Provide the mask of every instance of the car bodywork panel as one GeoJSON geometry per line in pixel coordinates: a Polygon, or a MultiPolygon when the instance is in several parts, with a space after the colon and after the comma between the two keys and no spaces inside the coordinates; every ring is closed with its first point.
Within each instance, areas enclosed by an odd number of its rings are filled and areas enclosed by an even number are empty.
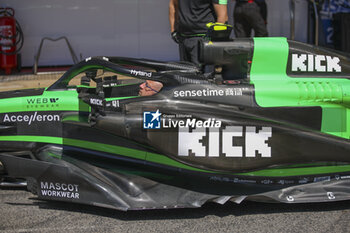
{"type": "Polygon", "coordinates": [[[328,50],[280,38],[255,38],[251,39],[239,39],[228,42],[204,42],[201,46],[201,57],[203,64],[219,66],[221,71],[209,74],[203,73],[201,67],[192,64],[117,57],[103,57],[89,58],[72,67],[57,82],[47,88],[0,93],[0,147],[2,152],[0,160],[4,167],[6,177],[26,178],[28,189],[43,199],[68,201],[108,207],[122,210],[160,208],[198,207],[208,201],[223,203],[229,200],[239,203],[243,200],[270,201],[291,203],[345,200],[350,198],[350,169],[349,144],[350,130],[348,113],[349,97],[350,60],[345,55],[328,50]],[[154,96],[146,97],[137,96],[138,85],[146,80],[162,82],[164,88],[154,96]],[[96,87],[84,85],[71,86],[70,81],[79,74],[85,74],[85,80],[96,82],[96,87]],[[120,79],[110,73],[120,74],[136,78],[136,82],[120,79]],[[31,158],[16,156],[17,151],[29,151],[31,158]],[[104,70],[103,75],[98,75],[97,70],[104,70]],[[151,121],[146,120],[148,115],[153,117],[151,121]]]}

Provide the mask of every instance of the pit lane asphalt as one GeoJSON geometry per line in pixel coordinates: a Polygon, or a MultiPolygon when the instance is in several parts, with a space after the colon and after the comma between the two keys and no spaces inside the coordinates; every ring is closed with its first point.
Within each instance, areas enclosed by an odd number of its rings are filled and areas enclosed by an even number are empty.
{"type": "Polygon", "coordinates": [[[326,203],[294,204],[273,204],[249,202],[244,202],[238,205],[230,202],[223,205],[212,203],[205,204],[202,208],[192,209],[129,211],[125,212],[97,207],[59,202],[50,202],[38,200],[33,194],[21,189],[0,189],[0,232],[130,232],[192,232],[208,232],[212,233],[219,232],[299,232],[337,232],[349,232],[350,226],[350,201],[326,203]]]}

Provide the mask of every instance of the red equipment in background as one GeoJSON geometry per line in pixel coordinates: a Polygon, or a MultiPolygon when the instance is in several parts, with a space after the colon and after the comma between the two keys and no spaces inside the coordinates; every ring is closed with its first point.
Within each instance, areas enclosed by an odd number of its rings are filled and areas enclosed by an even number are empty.
{"type": "Polygon", "coordinates": [[[20,72],[20,56],[18,53],[21,48],[22,48],[23,44],[23,34],[19,24],[14,17],[14,9],[10,8],[0,8],[0,68],[5,70],[6,75],[11,73],[11,69],[16,68],[20,72]],[[18,43],[20,45],[17,47],[18,43]]]}

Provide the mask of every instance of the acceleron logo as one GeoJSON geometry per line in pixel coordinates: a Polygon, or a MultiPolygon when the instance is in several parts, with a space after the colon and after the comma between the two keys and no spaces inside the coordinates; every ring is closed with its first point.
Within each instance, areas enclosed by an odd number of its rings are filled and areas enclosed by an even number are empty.
{"type": "Polygon", "coordinates": [[[160,129],[161,127],[161,114],[158,109],[156,112],[144,112],[143,115],[143,128],[146,129],[160,129]]]}

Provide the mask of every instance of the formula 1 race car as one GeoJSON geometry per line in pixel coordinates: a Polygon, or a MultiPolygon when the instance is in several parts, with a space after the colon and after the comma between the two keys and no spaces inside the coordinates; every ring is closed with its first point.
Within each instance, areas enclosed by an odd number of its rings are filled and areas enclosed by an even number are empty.
{"type": "Polygon", "coordinates": [[[201,42],[201,66],[189,63],[167,62],[118,57],[101,57],[87,58],[67,71],[61,78],[48,88],[0,92],[0,157],[3,183],[12,179],[25,179],[28,190],[38,195],[40,199],[74,202],[124,210],[135,209],[198,207],[209,201],[224,204],[227,200],[239,203],[244,200],[292,203],[350,200],[350,119],[348,115],[350,103],[350,58],[345,54],[281,38],[256,38],[217,42],[201,42]],[[143,97],[139,90],[141,86],[155,93],[143,97]],[[146,83],[155,82],[162,84],[161,90],[155,90],[146,83]],[[202,72],[209,69],[213,72],[202,72]]]}

